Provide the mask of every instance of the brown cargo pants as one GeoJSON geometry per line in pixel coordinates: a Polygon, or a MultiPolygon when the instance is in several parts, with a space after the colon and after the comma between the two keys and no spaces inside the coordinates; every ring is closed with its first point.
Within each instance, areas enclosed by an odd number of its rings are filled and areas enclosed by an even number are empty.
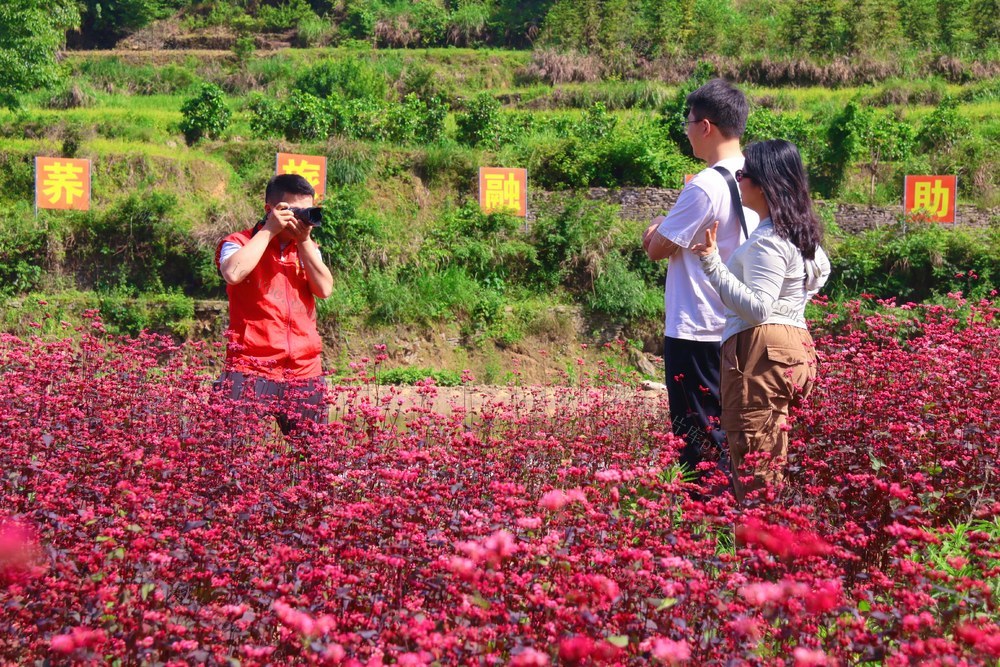
{"type": "Polygon", "coordinates": [[[806,329],[780,324],[764,324],[739,333],[723,342],[721,353],[721,426],[726,431],[731,457],[735,496],[740,503],[752,491],[783,480],[788,448],[787,422],[790,410],[810,394],[816,377],[817,359],[812,338],[806,329]]]}

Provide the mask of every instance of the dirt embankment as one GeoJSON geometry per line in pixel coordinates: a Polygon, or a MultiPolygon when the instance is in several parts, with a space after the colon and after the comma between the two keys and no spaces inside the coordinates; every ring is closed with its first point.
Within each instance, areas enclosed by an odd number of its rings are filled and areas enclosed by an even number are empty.
{"type": "Polygon", "coordinates": [[[600,400],[603,405],[642,401],[647,409],[668,413],[666,392],[657,386],[635,387],[624,385],[610,385],[592,389],[525,384],[521,385],[472,385],[460,387],[436,387],[431,389],[412,386],[372,385],[359,387],[336,387],[333,392],[335,399],[331,408],[331,418],[336,419],[342,417],[350,405],[353,412],[362,402],[378,406],[384,419],[391,423],[404,423],[412,419],[413,413],[426,411],[438,415],[450,415],[459,410],[473,420],[498,410],[522,415],[535,414],[557,416],[567,408],[575,408],[587,400],[592,391],[600,391],[600,400]]]}
{"type": "MultiPolygon", "coordinates": [[[[324,341],[324,367],[336,374],[353,374],[363,369],[369,376],[376,373],[375,359],[378,354],[387,355],[380,368],[413,367],[437,370],[471,371],[475,383],[507,385],[513,383],[536,385],[575,383],[585,379],[638,370],[643,377],[662,380],[662,322],[647,322],[645,328],[619,326],[586,315],[580,306],[557,306],[535,322],[522,339],[502,345],[492,340],[477,340],[463,335],[457,324],[444,322],[431,327],[402,326],[377,328],[349,328],[330,323],[321,331],[324,341]],[[635,342],[622,345],[625,340],[635,342]]],[[[222,341],[227,319],[227,304],[223,301],[198,301],[196,305],[196,325],[192,334],[195,339],[222,341]]]]}

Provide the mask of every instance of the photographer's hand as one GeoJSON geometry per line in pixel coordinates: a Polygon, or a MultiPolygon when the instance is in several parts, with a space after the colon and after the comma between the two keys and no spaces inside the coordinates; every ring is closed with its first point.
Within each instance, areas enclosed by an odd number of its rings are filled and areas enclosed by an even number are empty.
{"type": "Polygon", "coordinates": [[[286,228],[287,232],[296,243],[300,245],[311,239],[311,234],[312,226],[293,217],[292,221],[286,228]]]}
{"type": "Polygon", "coordinates": [[[293,226],[297,221],[293,212],[289,208],[289,204],[282,202],[272,207],[268,213],[263,229],[268,232],[273,237],[278,235],[287,230],[291,232],[293,226]]]}
{"type": "Polygon", "coordinates": [[[258,232],[252,235],[249,241],[224,261],[220,266],[220,271],[227,284],[240,284],[256,267],[271,241],[282,234],[295,220],[294,214],[290,211],[287,203],[282,202],[272,207],[268,207],[264,223],[258,232]]]}

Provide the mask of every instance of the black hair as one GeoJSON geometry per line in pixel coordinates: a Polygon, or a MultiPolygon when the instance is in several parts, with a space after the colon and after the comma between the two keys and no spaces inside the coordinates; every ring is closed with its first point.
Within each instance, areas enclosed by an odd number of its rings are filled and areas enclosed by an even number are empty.
{"type": "Polygon", "coordinates": [[[745,163],[742,177],[752,179],[762,190],[769,209],[774,229],[778,236],[789,241],[799,249],[805,259],[813,259],[822,235],[820,223],[814,211],[810,195],[808,179],[800,154],[795,144],[784,140],[768,140],[750,144],[744,149],[745,163]]]}
{"type": "Polygon", "coordinates": [[[315,197],[315,190],[308,180],[298,174],[280,174],[271,178],[266,187],[265,194],[265,202],[272,205],[276,204],[281,202],[285,195],[307,195],[315,197]]]}
{"type": "Polygon", "coordinates": [[[707,119],[713,123],[726,138],[741,138],[745,130],[749,109],[747,100],[742,91],[730,83],[722,79],[717,78],[709,81],[688,95],[686,101],[689,111],[693,113],[697,120],[707,119]]]}

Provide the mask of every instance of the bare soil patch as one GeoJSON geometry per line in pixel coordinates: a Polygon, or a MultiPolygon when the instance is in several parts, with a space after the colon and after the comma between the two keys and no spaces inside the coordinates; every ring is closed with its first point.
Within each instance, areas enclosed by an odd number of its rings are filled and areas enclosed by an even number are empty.
{"type": "Polygon", "coordinates": [[[365,403],[380,407],[386,420],[403,422],[416,411],[442,415],[451,415],[459,411],[473,419],[500,410],[512,410],[517,414],[545,414],[551,416],[577,408],[583,401],[596,399],[595,392],[604,403],[643,401],[653,408],[661,406],[664,416],[668,413],[666,392],[660,389],[646,389],[621,385],[594,387],[543,386],[539,385],[509,386],[481,385],[457,387],[436,387],[432,388],[409,386],[365,385],[338,387],[334,390],[337,398],[331,410],[331,417],[338,420],[352,407],[365,403]]]}

